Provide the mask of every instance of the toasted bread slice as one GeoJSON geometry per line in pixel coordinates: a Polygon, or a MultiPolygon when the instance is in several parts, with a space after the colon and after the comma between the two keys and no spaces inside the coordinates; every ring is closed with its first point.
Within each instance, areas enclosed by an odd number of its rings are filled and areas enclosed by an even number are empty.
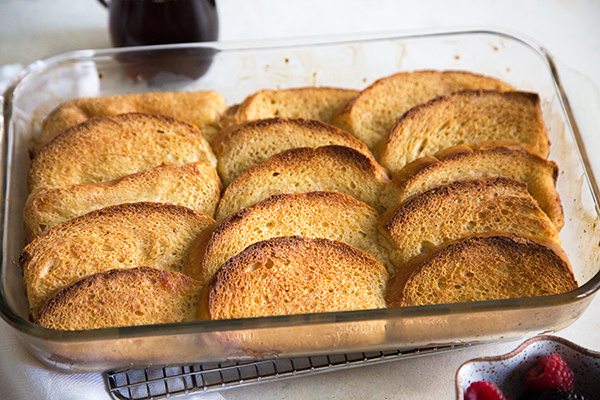
{"type": "Polygon", "coordinates": [[[60,330],[85,330],[116,327],[194,321],[201,290],[199,283],[186,275],[177,272],[160,270],[152,268],[134,268],[125,270],[113,270],[95,273],[65,288],[56,294],[41,311],[35,322],[46,328],[60,330]]]}
{"type": "Polygon", "coordinates": [[[217,219],[221,219],[243,208],[250,206],[275,194],[308,192],[317,190],[342,192],[350,195],[381,211],[379,197],[389,180],[386,173],[374,160],[351,148],[340,146],[324,146],[316,149],[308,148],[299,148],[288,150],[272,157],[260,164],[253,166],[231,183],[224,192],[218,207],[217,219]]]}
{"type": "Polygon", "coordinates": [[[558,233],[552,223],[528,192],[525,184],[510,179],[497,177],[466,181],[460,181],[436,188],[410,198],[399,206],[397,210],[389,212],[382,220],[384,230],[396,247],[393,253],[393,259],[398,269],[402,269],[415,257],[423,253],[427,254],[449,242],[471,235],[493,231],[510,233],[529,238],[540,243],[559,243],[558,233]]]}
{"type": "Polygon", "coordinates": [[[142,114],[124,114],[113,117],[98,117],[69,129],[47,145],[42,147],[33,161],[29,173],[29,187],[32,192],[42,189],[64,187],[85,183],[95,183],[113,180],[165,164],[180,165],[202,161],[216,166],[214,155],[199,129],[190,124],[167,117],[142,114]]]}
{"type": "Polygon", "coordinates": [[[249,121],[271,118],[301,118],[328,122],[333,114],[347,103],[359,93],[355,90],[329,87],[303,87],[299,88],[272,90],[261,90],[247,97],[241,104],[232,106],[226,113],[220,124],[224,127],[249,121]]]}
{"type": "Polygon", "coordinates": [[[472,237],[452,243],[438,251],[413,270],[409,270],[410,274],[399,273],[390,279],[387,298],[389,307],[456,303],[500,299],[542,296],[567,292],[578,287],[567,260],[562,250],[542,245],[521,237],[492,235],[483,237],[472,237]]]}
{"type": "Polygon", "coordinates": [[[210,287],[208,306],[211,319],[242,318],[277,315],[284,315],[382,308],[386,306],[384,298],[388,274],[384,266],[363,252],[343,243],[322,239],[311,239],[299,237],[279,237],[253,244],[224,264],[217,274],[210,287]]]}
{"type": "Polygon", "coordinates": [[[129,113],[140,113],[164,115],[186,121],[201,129],[206,138],[210,140],[217,131],[218,120],[226,107],[225,101],[218,92],[210,91],[203,92],[159,92],[73,99],[60,105],[50,113],[43,122],[40,140],[40,146],[47,143],[64,131],[93,117],[106,116],[113,116],[129,113]]]}
{"type": "Polygon", "coordinates": [[[437,98],[410,110],[393,126],[386,140],[382,144],[380,161],[393,175],[410,162],[418,158],[434,154],[443,149],[457,145],[484,142],[496,142],[500,144],[519,144],[538,156],[546,158],[549,150],[549,142],[541,111],[540,100],[538,94],[520,92],[474,91],[468,91],[437,98]]]}
{"type": "Polygon", "coordinates": [[[91,184],[76,185],[63,188],[41,190],[30,196],[25,204],[24,219],[28,238],[33,239],[49,228],[73,218],[101,208],[124,203],[153,202],[177,204],[208,215],[214,215],[220,197],[221,183],[215,169],[203,163],[193,163],[180,166],[176,165],[164,165],[138,173],[113,181],[91,184]]]}
{"type": "Polygon", "coordinates": [[[317,121],[298,119],[267,119],[247,123],[223,131],[212,144],[213,148],[218,160],[218,171],[225,185],[227,185],[251,166],[259,163],[280,152],[294,148],[303,147],[317,147],[329,145],[338,145],[352,148],[372,158],[372,154],[364,144],[350,134],[330,125],[317,121]]]}
{"type": "Polygon", "coordinates": [[[420,158],[410,163],[397,173],[393,181],[399,187],[397,200],[401,202],[412,196],[423,192],[455,181],[495,176],[501,176],[526,183],[528,190],[533,197],[559,230],[563,227],[564,219],[560,199],[555,187],[558,174],[558,168],[556,164],[533,154],[520,147],[463,145],[450,148],[431,156],[420,158]]]}
{"type": "Polygon", "coordinates": [[[151,203],[128,203],[101,209],[70,220],[47,231],[25,247],[20,258],[26,290],[32,314],[35,317],[43,303],[59,290],[88,275],[112,269],[125,269],[148,265],[165,270],[181,271],[192,242],[206,229],[214,223],[213,219],[207,215],[197,213],[185,207],[167,204],[151,203]]]}
{"type": "Polygon", "coordinates": [[[185,271],[191,276],[206,284],[226,261],[254,243],[281,236],[300,236],[310,238],[323,238],[339,241],[359,249],[372,256],[384,265],[389,266],[388,257],[389,245],[378,235],[377,226],[378,215],[376,210],[346,194],[331,192],[308,192],[310,193],[274,195],[255,205],[230,216],[220,223],[212,232],[208,232],[200,237],[197,244],[190,253],[190,259],[185,271]]]}
{"type": "Polygon", "coordinates": [[[354,134],[372,149],[386,136],[390,129],[401,116],[410,109],[436,97],[450,94],[458,91],[484,89],[493,90],[514,90],[511,86],[497,79],[462,71],[416,71],[398,73],[377,81],[363,91],[351,101],[337,114],[333,116],[332,123],[354,134]]]}

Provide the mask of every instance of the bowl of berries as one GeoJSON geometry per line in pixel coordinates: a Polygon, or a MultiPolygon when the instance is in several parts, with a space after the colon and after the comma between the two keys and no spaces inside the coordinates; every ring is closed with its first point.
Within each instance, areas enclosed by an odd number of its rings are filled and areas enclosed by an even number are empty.
{"type": "Polygon", "coordinates": [[[456,376],[457,400],[600,400],[600,353],[591,351],[559,337],[549,336],[537,336],[526,341],[513,351],[504,355],[474,359],[466,362],[458,370],[456,376]]]}

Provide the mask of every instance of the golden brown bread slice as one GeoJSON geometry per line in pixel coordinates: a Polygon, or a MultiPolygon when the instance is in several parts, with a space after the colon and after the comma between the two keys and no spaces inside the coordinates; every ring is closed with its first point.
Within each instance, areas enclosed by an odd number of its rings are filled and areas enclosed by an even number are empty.
{"type": "Polygon", "coordinates": [[[317,147],[329,145],[338,145],[352,148],[372,158],[372,155],[366,146],[352,135],[340,129],[322,122],[302,119],[283,119],[277,118],[250,122],[224,130],[211,144],[218,160],[218,171],[225,185],[227,185],[251,166],[259,163],[280,152],[294,148],[303,147],[317,147]]]}
{"type": "Polygon", "coordinates": [[[224,127],[249,121],[271,118],[299,118],[317,120],[328,122],[333,114],[359,93],[355,90],[329,87],[302,87],[289,89],[269,90],[261,90],[247,97],[241,104],[233,106],[226,113],[220,124],[224,127]]]}
{"type": "Polygon", "coordinates": [[[114,116],[127,113],[140,113],[164,115],[186,121],[201,129],[206,138],[210,140],[217,131],[218,120],[226,107],[225,101],[218,92],[210,91],[203,92],[159,92],[73,99],[62,104],[52,111],[43,122],[40,141],[40,145],[46,144],[65,130],[94,117],[105,116],[114,116]]]}
{"type": "Polygon", "coordinates": [[[98,117],[73,127],[39,150],[31,165],[28,178],[30,191],[34,192],[41,189],[63,187],[85,183],[95,183],[113,180],[165,164],[179,165],[197,162],[205,162],[211,165],[217,165],[214,155],[199,129],[190,124],[167,117],[136,113],[119,115],[114,117],[98,117]]]}
{"type": "Polygon", "coordinates": [[[392,258],[398,270],[404,268],[414,258],[422,254],[426,254],[447,243],[467,236],[494,231],[511,233],[528,238],[540,243],[560,243],[556,229],[545,213],[540,208],[528,192],[525,184],[506,178],[496,177],[465,181],[460,181],[432,189],[408,199],[395,210],[391,210],[382,220],[383,230],[395,245],[392,258]]]}
{"type": "Polygon", "coordinates": [[[214,168],[203,163],[192,163],[183,165],[164,165],[124,177],[117,180],[99,183],[75,185],[63,188],[41,190],[31,195],[25,205],[24,216],[27,238],[33,239],[49,228],[73,218],[101,208],[124,203],[147,202],[169,203],[184,206],[198,212],[213,216],[220,199],[221,182],[214,168]]]}
{"type": "Polygon", "coordinates": [[[378,210],[383,211],[379,198],[389,179],[386,173],[374,160],[351,148],[333,145],[316,148],[300,148],[292,149],[276,155],[261,163],[250,168],[229,185],[223,194],[217,212],[217,220],[276,194],[309,192],[318,190],[342,192],[348,194],[378,210]]]}
{"type": "Polygon", "coordinates": [[[308,192],[310,193],[274,195],[255,205],[230,216],[220,223],[212,232],[208,231],[200,237],[190,253],[190,260],[186,267],[187,274],[199,280],[204,284],[208,283],[221,266],[230,258],[239,253],[251,244],[280,236],[300,236],[310,238],[323,238],[339,241],[359,249],[372,256],[384,265],[389,266],[388,258],[389,244],[377,234],[378,213],[366,204],[345,194],[333,192],[308,192]]]}
{"type": "Polygon", "coordinates": [[[332,118],[332,123],[354,134],[372,149],[386,136],[390,129],[401,116],[410,109],[436,97],[450,94],[457,91],[482,89],[495,90],[513,90],[511,86],[497,79],[462,71],[425,71],[419,71],[398,73],[377,81],[361,92],[332,118]]]}
{"type": "Polygon", "coordinates": [[[24,281],[32,315],[35,317],[43,303],[57,291],[88,275],[112,269],[126,269],[147,265],[166,270],[181,271],[193,241],[206,229],[214,223],[213,219],[207,215],[197,213],[185,207],[167,204],[153,203],[128,203],[101,209],[70,220],[47,231],[26,246],[20,257],[20,264],[23,270],[24,281]]]}
{"type": "Polygon", "coordinates": [[[415,107],[400,118],[390,131],[389,135],[381,144],[380,162],[394,175],[408,163],[418,158],[436,153],[441,150],[455,145],[486,142],[496,142],[500,144],[519,144],[535,154],[546,159],[549,149],[549,143],[542,115],[539,96],[533,93],[486,91],[466,91],[434,99],[427,103],[415,107]]]}
{"type": "Polygon", "coordinates": [[[322,239],[311,239],[299,237],[279,237],[253,244],[226,262],[216,275],[210,286],[208,301],[210,319],[243,318],[277,315],[284,315],[382,308],[386,307],[384,297],[388,275],[385,267],[363,252],[343,243],[322,239]]]}
{"type": "Polygon", "coordinates": [[[410,197],[436,187],[460,180],[465,180],[483,177],[500,176],[527,183],[528,191],[560,231],[564,222],[561,202],[555,186],[558,173],[558,168],[556,164],[533,154],[520,147],[494,146],[460,145],[439,152],[434,155],[420,158],[408,164],[394,176],[394,182],[399,188],[397,201],[401,202],[410,197]]]}
{"type": "Polygon", "coordinates": [[[415,268],[400,272],[389,280],[387,299],[389,307],[452,303],[540,296],[562,293],[575,289],[577,285],[566,257],[560,248],[549,247],[518,236],[491,235],[482,237],[472,237],[452,243],[441,249],[415,268]]]}
{"type": "Polygon", "coordinates": [[[199,283],[186,275],[176,272],[144,267],[122,270],[113,270],[95,273],[65,288],[54,295],[41,311],[35,322],[46,328],[60,330],[85,330],[115,327],[194,321],[201,290],[199,283]]]}

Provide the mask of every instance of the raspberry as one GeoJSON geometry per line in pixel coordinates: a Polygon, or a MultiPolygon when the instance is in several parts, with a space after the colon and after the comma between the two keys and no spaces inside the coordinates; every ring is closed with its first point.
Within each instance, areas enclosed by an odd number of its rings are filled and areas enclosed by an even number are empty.
{"type": "Polygon", "coordinates": [[[525,383],[528,388],[534,391],[542,391],[550,389],[556,389],[566,391],[572,391],[574,386],[574,380],[573,373],[564,359],[558,354],[555,353],[539,359],[536,363],[525,375],[525,383]]]}
{"type": "Polygon", "coordinates": [[[506,400],[506,398],[500,390],[494,383],[486,381],[478,381],[472,383],[467,389],[465,393],[464,400],[506,400]]]}
{"type": "Polygon", "coordinates": [[[572,392],[552,389],[541,392],[528,391],[521,396],[518,400],[586,400],[585,396],[572,392]]]}

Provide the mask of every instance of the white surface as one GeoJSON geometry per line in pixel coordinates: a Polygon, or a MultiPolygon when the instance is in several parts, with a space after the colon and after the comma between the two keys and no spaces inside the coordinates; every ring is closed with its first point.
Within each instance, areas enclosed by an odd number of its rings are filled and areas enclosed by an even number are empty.
{"type": "MultiPolygon", "coordinates": [[[[484,1],[427,1],[307,0],[299,1],[263,0],[221,0],[219,4],[222,40],[311,35],[339,33],[413,29],[435,27],[477,26],[502,27],[525,33],[542,43],[559,59],[572,68],[583,73],[600,87],[600,23],[600,2],[592,0],[484,1]]],[[[483,355],[504,353],[515,347],[516,343],[477,347],[454,353],[262,385],[222,392],[225,399],[260,398],[296,399],[301,398],[361,399],[366,398],[394,399],[454,398],[454,372],[463,361],[483,355]]],[[[92,0],[1,0],[0,5],[0,64],[25,63],[60,52],[82,48],[109,46],[105,11],[92,0]]],[[[21,350],[20,346],[4,322],[0,322],[0,399],[97,399],[108,398],[100,374],[59,374],[50,372],[21,350]]],[[[558,334],[586,347],[600,351],[600,296],[576,323],[558,334]]],[[[588,136],[588,149],[600,148],[600,136],[588,136]]],[[[599,103],[588,102],[582,90],[578,103],[592,107],[599,103]]],[[[590,114],[598,115],[598,110],[590,109],[590,114]]]]}

